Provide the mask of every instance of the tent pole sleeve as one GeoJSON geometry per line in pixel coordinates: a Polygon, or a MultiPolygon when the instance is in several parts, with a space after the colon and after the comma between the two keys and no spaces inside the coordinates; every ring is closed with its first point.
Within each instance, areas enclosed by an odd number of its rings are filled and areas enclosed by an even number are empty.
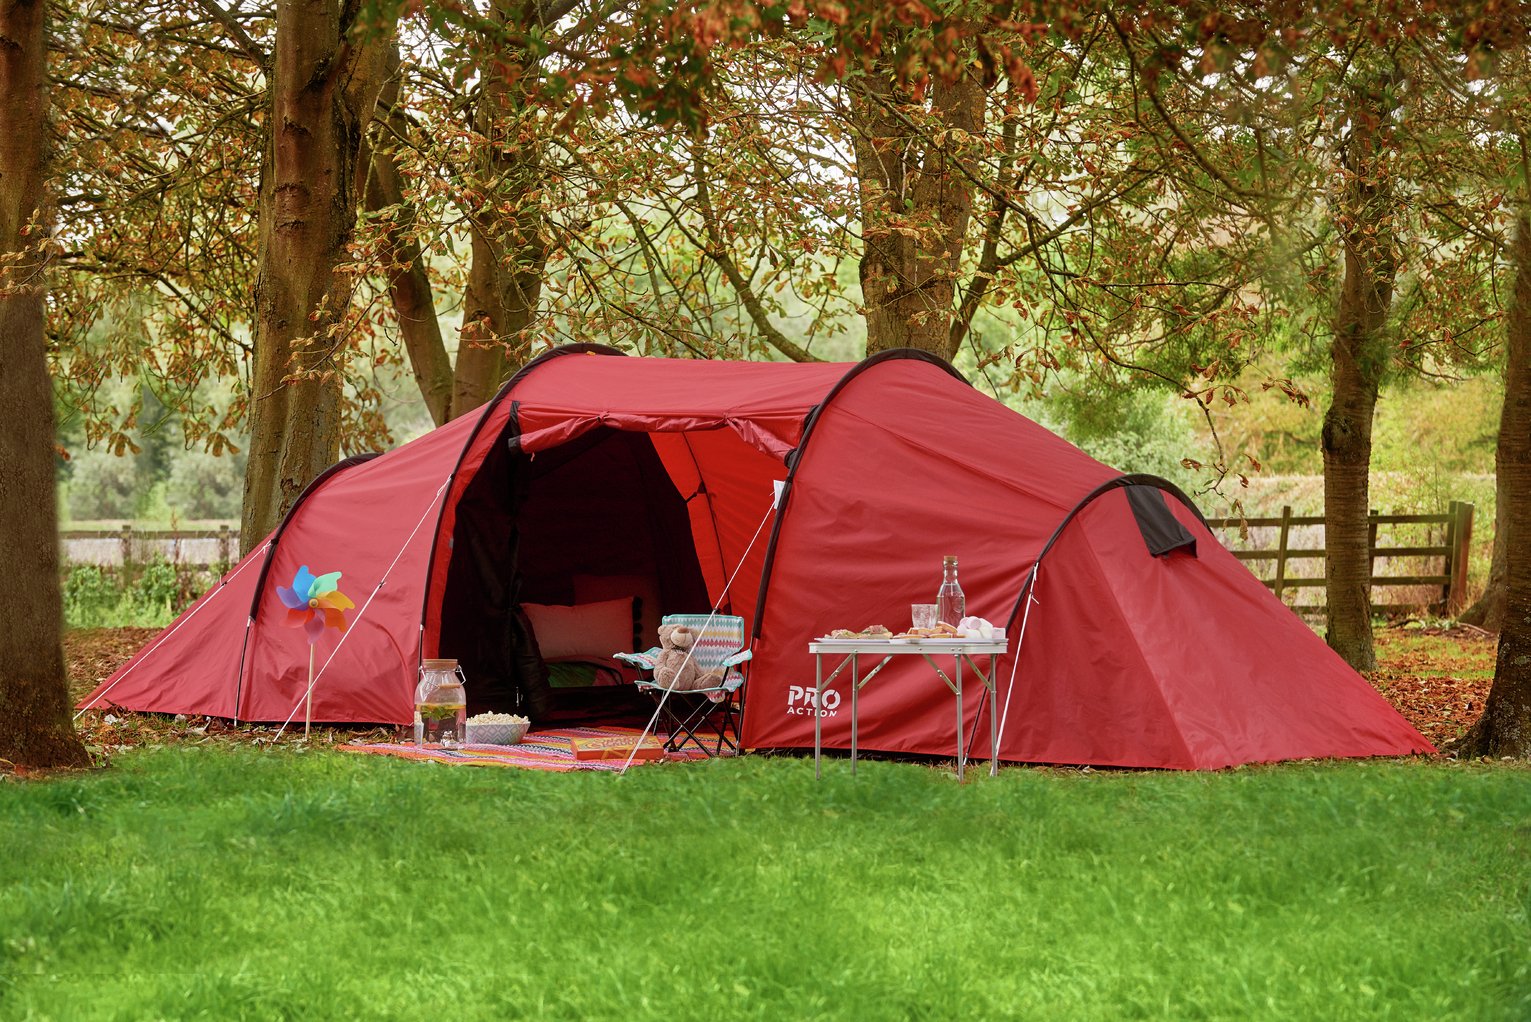
{"type": "Polygon", "coordinates": [[[852,381],[875,366],[890,361],[905,360],[922,361],[933,365],[965,385],[971,386],[970,382],[949,363],[926,351],[910,348],[895,348],[879,352],[862,360],[845,373],[823,399],[811,409],[806,417],[798,444],[786,457],[787,477],[778,504],[778,516],[769,540],[757,592],[756,608],[751,630],[752,638],[759,638],[769,591],[769,584],[786,510],[802,458],[825,410],[852,381]]]}
{"type": "MultiPolygon", "coordinates": [[[[1161,490],[1175,497],[1195,514],[1198,521],[1211,533],[1204,516],[1194,502],[1175,484],[1161,477],[1140,473],[1131,473],[1118,476],[1098,486],[1085,495],[1064,517],[1056,527],[1037,555],[1035,564],[1039,565],[1067,528],[1093,501],[1114,490],[1132,486],[1150,486],[1161,490]]],[[[1007,625],[1021,615],[1029,581],[1023,585],[1012,612],[1006,619],[1007,625]]]]}

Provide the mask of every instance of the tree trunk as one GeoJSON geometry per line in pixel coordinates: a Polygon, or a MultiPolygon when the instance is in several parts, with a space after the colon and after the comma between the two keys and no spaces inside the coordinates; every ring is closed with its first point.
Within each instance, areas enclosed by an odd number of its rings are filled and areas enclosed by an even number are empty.
{"type": "MultiPolygon", "coordinates": [[[[469,214],[472,237],[472,257],[455,368],[451,412],[454,418],[489,401],[512,370],[526,362],[530,349],[529,329],[536,317],[547,254],[541,232],[543,215],[541,201],[541,147],[537,124],[525,101],[524,82],[511,83],[499,64],[522,66],[524,75],[532,74],[536,63],[528,54],[517,54],[489,62],[475,115],[476,129],[486,139],[474,189],[478,198],[469,214]]],[[[507,22],[511,16],[505,0],[494,0],[494,17],[507,22]]]]}
{"type": "MultiPolygon", "coordinates": [[[[1490,571],[1485,589],[1477,601],[1458,616],[1459,621],[1497,633],[1502,630],[1507,607],[1507,527],[1504,509],[1507,498],[1504,488],[1504,473],[1500,468],[1496,474],[1495,525],[1490,571]]],[[[1496,461],[1500,453],[1496,449],[1496,461]]]]}
{"type": "Polygon", "coordinates": [[[983,126],[984,92],[971,67],[954,84],[931,83],[929,110],[917,108],[883,61],[852,87],[851,111],[861,211],[864,252],[859,264],[869,355],[890,348],[915,347],[950,361],[957,351],[953,329],[957,276],[974,200],[972,176],[963,165],[968,148],[977,144],[983,126]]]}
{"type": "Polygon", "coordinates": [[[371,169],[366,186],[366,207],[370,213],[393,207],[395,211],[384,227],[382,240],[390,297],[399,325],[399,329],[418,387],[436,426],[449,419],[453,386],[453,369],[444,342],[420,246],[410,233],[416,221],[415,210],[404,202],[402,181],[394,149],[406,137],[410,127],[398,104],[398,56],[396,46],[389,52],[387,75],[380,98],[380,114],[386,114],[378,126],[378,140],[371,153],[371,169]]]}
{"type": "Polygon", "coordinates": [[[45,0],[0,0],[0,571],[5,579],[0,595],[0,759],[25,768],[88,766],[89,758],[72,727],[61,643],[62,620],[54,465],[53,395],[47,367],[44,292],[47,229],[44,217],[46,141],[49,136],[45,0]]]}
{"type": "Polygon", "coordinates": [[[1371,567],[1369,508],[1369,473],[1374,412],[1387,358],[1386,331],[1396,272],[1392,191],[1385,159],[1384,125],[1392,109],[1386,80],[1352,91],[1351,129],[1342,154],[1345,178],[1338,223],[1344,246],[1344,273],[1331,346],[1333,395],[1322,428],[1325,501],[1325,543],[1327,554],[1327,641],[1354,669],[1369,670],[1376,668],[1370,609],[1371,567]]]}
{"type": "Polygon", "coordinates": [[[1514,249],[1515,283],[1507,319],[1505,392],[1496,457],[1500,501],[1497,516],[1506,551],[1506,609],[1500,635],[1494,681],[1482,715],[1456,747],[1459,754],[1531,758],[1531,546],[1523,538],[1531,534],[1531,215],[1523,213],[1518,221],[1514,249]]]}
{"type": "Polygon", "coordinates": [[[336,0],[280,0],[278,5],[261,187],[255,338],[249,416],[251,434],[241,526],[241,546],[247,553],[274,528],[309,482],[338,458],[344,339],[333,335],[349,300],[347,284],[334,273],[353,230],[360,194],[358,166],[365,135],[376,106],[391,38],[358,35],[352,28],[353,11],[336,0]]]}

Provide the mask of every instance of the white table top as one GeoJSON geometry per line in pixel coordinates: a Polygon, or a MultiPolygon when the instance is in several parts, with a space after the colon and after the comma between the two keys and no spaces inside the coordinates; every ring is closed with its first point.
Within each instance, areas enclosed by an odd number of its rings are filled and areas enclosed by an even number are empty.
{"type": "Polygon", "coordinates": [[[912,654],[943,654],[998,655],[1008,651],[1008,640],[1004,638],[985,640],[966,638],[939,639],[927,638],[834,638],[822,637],[810,641],[809,652],[814,654],[849,653],[871,653],[887,655],[912,654]]]}

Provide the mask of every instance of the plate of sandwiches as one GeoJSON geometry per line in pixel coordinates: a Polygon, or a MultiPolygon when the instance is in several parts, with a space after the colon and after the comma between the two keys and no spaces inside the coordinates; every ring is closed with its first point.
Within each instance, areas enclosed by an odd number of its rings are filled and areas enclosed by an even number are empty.
{"type": "Polygon", "coordinates": [[[873,625],[859,631],[847,629],[837,629],[824,636],[815,641],[825,642],[857,640],[888,640],[894,637],[891,630],[882,625],[873,625]]]}
{"type": "Polygon", "coordinates": [[[950,644],[1005,641],[1004,632],[990,626],[977,626],[969,628],[956,628],[939,622],[935,627],[928,629],[910,629],[893,637],[890,641],[900,643],[941,645],[950,644]]]}
{"type": "Polygon", "coordinates": [[[932,628],[912,628],[893,636],[891,641],[909,643],[971,641],[962,636],[956,628],[944,622],[940,622],[932,628]]]}
{"type": "Polygon", "coordinates": [[[943,621],[937,621],[934,626],[927,629],[908,629],[893,636],[894,641],[902,640],[906,643],[926,643],[933,640],[954,640],[961,637],[961,633],[956,629],[943,621]]]}

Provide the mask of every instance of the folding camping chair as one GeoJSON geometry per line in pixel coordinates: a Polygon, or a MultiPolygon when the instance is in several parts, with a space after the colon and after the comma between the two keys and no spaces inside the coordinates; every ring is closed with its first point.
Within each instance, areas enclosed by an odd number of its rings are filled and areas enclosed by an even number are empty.
{"type": "Polygon", "coordinates": [[[651,694],[659,704],[667,734],[666,750],[679,751],[689,743],[708,755],[721,755],[725,746],[732,752],[738,752],[740,693],[746,679],[739,667],[753,657],[747,643],[744,619],[737,615],[668,615],[660,624],[685,626],[698,633],[691,651],[692,662],[705,674],[722,673],[722,681],[712,687],[689,690],[668,690],[653,680],[652,672],[661,649],[657,646],[643,653],[618,653],[614,656],[649,673],[651,677],[637,681],[638,688],[651,694]],[[716,740],[710,750],[698,732],[706,724],[716,730],[716,740]]]}

